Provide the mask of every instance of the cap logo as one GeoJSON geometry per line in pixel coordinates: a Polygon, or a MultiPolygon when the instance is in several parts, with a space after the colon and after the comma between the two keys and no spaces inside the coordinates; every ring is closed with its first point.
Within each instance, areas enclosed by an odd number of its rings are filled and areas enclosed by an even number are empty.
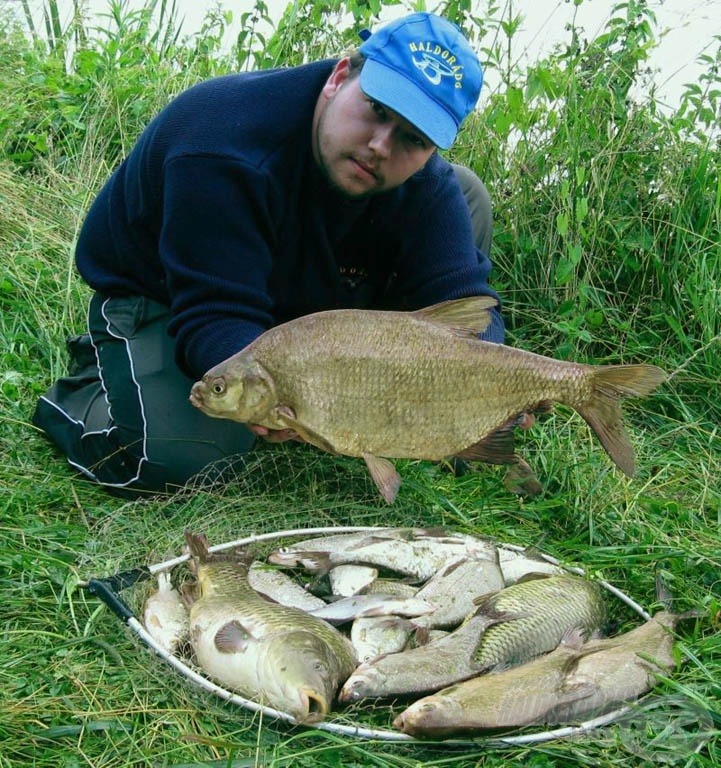
{"type": "Polygon", "coordinates": [[[456,56],[440,45],[430,42],[413,42],[408,44],[411,53],[421,53],[420,57],[411,56],[413,63],[424,75],[429,82],[434,85],[440,85],[444,77],[452,77],[455,81],[454,88],[461,88],[463,78],[462,65],[458,64],[456,56]]]}

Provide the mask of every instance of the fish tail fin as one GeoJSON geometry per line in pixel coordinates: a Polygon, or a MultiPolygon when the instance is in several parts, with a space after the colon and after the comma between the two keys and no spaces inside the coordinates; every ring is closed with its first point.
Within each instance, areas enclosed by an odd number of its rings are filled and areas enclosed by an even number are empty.
{"type": "Polygon", "coordinates": [[[614,463],[628,476],[635,475],[635,464],[634,451],[623,423],[623,416],[620,406],[620,401],[627,398],[647,395],[668,377],[664,371],[654,366],[642,365],[612,365],[599,367],[594,371],[592,384],[593,392],[589,401],[575,409],[592,428],[614,463]]]}

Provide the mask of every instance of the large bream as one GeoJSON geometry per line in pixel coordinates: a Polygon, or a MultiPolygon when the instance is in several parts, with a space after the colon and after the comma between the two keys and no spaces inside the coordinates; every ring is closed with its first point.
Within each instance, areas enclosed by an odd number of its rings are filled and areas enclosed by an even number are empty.
{"type": "Polygon", "coordinates": [[[590,424],[614,462],[629,476],[635,472],[634,453],[623,425],[620,399],[647,394],[666,378],[664,372],[651,365],[614,365],[594,366],[562,361],[503,345],[482,341],[476,336],[490,323],[489,308],[495,301],[485,296],[446,302],[413,312],[337,309],[304,316],[267,330],[244,349],[208,371],[192,388],[191,402],[210,416],[263,425],[272,429],[293,429],[306,441],[330,453],[363,457],[379,490],[389,502],[396,496],[400,480],[388,457],[439,460],[455,456],[511,464],[520,461],[513,451],[512,428],[519,416],[558,401],[574,409],[590,424]]]}

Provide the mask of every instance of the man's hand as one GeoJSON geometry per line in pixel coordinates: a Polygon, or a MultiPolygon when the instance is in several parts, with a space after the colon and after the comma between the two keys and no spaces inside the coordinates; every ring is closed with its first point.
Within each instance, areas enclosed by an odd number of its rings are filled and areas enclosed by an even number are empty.
{"type": "Polygon", "coordinates": [[[271,443],[281,443],[289,440],[304,441],[293,429],[287,429],[273,430],[261,425],[253,424],[247,424],[249,430],[255,435],[262,438],[271,443]]]}
{"type": "Polygon", "coordinates": [[[530,429],[535,423],[535,415],[532,413],[525,412],[518,416],[516,424],[517,427],[524,430],[530,429]]]}

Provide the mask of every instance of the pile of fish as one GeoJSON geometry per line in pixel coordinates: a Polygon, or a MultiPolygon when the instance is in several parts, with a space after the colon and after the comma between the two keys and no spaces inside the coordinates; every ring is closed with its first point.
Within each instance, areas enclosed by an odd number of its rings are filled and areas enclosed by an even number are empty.
{"type": "Polygon", "coordinates": [[[520,486],[539,493],[540,487],[527,463],[514,452],[514,427],[527,421],[530,413],[547,411],[555,401],[575,409],[590,425],[615,464],[629,476],[635,473],[634,451],[624,427],[620,401],[646,395],[667,378],[663,370],[651,365],[587,365],[563,361],[477,338],[490,322],[494,298],[476,296],[442,303],[413,312],[343,309],[306,315],[269,329],[239,352],[211,369],[192,388],[189,401],[209,416],[259,425],[274,430],[291,430],[307,442],[329,453],[362,457],[380,493],[390,504],[399,490],[400,478],[389,458],[439,460],[459,458],[511,465],[520,486]]]}
{"type": "Polygon", "coordinates": [[[651,689],[659,674],[666,675],[674,669],[673,632],[678,616],[665,612],[623,635],[602,639],[606,619],[603,592],[594,582],[568,572],[538,556],[474,536],[432,529],[380,528],[313,537],[270,552],[265,560],[254,560],[249,552],[211,553],[204,535],[185,533],[193,579],[185,577],[180,592],[162,572],[157,591],[148,598],[144,611],[144,627],[170,653],[184,653],[216,683],[291,716],[301,724],[323,720],[334,706],[384,699],[409,705],[392,721],[395,728],[417,737],[442,737],[456,733],[575,722],[609,711],[651,689]]]}

